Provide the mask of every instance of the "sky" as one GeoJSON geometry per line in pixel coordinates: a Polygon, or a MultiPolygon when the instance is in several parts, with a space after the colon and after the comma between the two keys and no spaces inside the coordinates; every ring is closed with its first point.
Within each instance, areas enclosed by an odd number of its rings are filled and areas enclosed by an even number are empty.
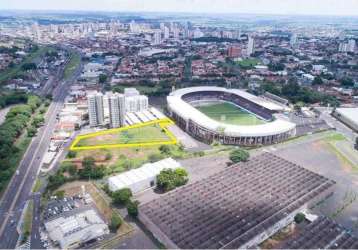
{"type": "Polygon", "coordinates": [[[270,14],[289,14],[318,15],[323,15],[358,16],[358,0],[0,0],[0,9],[13,10],[17,9],[24,10],[72,10],[95,11],[131,11],[168,12],[183,12],[206,13],[237,13],[270,14]]]}

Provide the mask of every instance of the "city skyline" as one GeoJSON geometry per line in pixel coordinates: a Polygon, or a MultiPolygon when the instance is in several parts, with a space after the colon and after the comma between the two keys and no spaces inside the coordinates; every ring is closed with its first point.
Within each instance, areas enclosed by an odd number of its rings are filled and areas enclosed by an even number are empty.
{"type": "Polygon", "coordinates": [[[82,0],[72,1],[66,0],[59,2],[45,2],[41,0],[31,0],[25,2],[21,0],[5,0],[0,2],[0,10],[47,10],[70,11],[118,11],[141,12],[173,12],[196,13],[225,13],[270,14],[293,15],[326,15],[349,16],[357,16],[358,2],[353,0],[346,0],[342,1],[334,0],[317,0],[313,1],[305,0],[289,0],[285,1],[279,0],[225,0],[221,1],[217,0],[171,0],[167,1],[161,0],[150,0],[152,1],[138,0],[125,1],[117,0],[88,1],[82,0]]]}

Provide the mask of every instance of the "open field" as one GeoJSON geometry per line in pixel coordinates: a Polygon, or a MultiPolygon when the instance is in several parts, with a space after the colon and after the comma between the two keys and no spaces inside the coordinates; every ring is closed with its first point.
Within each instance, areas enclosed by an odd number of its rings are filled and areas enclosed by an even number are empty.
{"type": "Polygon", "coordinates": [[[101,131],[79,136],[75,139],[71,146],[71,150],[105,149],[112,148],[143,147],[146,146],[177,144],[177,141],[173,134],[166,127],[174,123],[168,119],[160,119],[162,120],[157,120],[129,126],[101,131]]]}
{"type": "Polygon", "coordinates": [[[255,59],[245,59],[243,60],[238,62],[238,65],[241,67],[246,68],[250,68],[256,66],[259,62],[259,60],[255,59]]]}
{"type": "Polygon", "coordinates": [[[122,144],[141,143],[151,141],[155,142],[160,141],[165,141],[170,139],[162,130],[158,125],[150,125],[145,127],[139,128],[127,129],[129,130],[115,132],[102,135],[99,135],[95,137],[86,138],[79,141],[77,145],[78,147],[83,146],[103,145],[122,144]]]}
{"type": "Polygon", "coordinates": [[[237,125],[256,125],[265,123],[265,121],[259,119],[254,115],[247,112],[230,103],[220,103],[216,104],[208,105],[197,107],[198,110],[205,114],[209,117],[217,121],[223,122],[228,124],[237,125]]]}

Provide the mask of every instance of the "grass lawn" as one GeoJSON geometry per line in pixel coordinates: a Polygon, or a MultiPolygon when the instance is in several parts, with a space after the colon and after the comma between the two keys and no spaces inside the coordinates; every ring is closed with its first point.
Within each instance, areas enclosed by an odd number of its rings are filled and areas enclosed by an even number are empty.
{"type": "Polygon", "coordinates": [[[76,146],[91,146],[102,145],[125,144],[137,143],[152,142],[158,142],[170,140],[170,139],[162,129],[159,125],[155,124],[153,125],[149,125],[144,127],[136,128],[131,128],[127,130],[123,131],[119,131],[114,133],[99,135],[92,137],[88,138],[84,138],[79,141],[76,146]]]}
{"type": "Polygon", "coordinates": [[[64,73],[64,79],[68,79],[73,73],[75,70],[77,66],[81,61],[81,58],[79,54],[77,53],[71,53],[70,58],[70,59],[69,63],[65,66],[64,73]]]}
{"type": "Polygon", "coordinates": [[[247,112],[230,103],[216,103],[218,104],[204,105],[206,106],[197,107],[198,110],[205,114],[209,117],[217,121],[229,124],[236,125],[256,125],[265,123],[265,121],[259,119],[254,115],[247,112]]]}
{"type": "Polygon", "coordinates": [[[30,200],[29,202],[23,218],[23,225],[22,229],[23,235],[23,242],[25,242],[31,234],[32,227],[33,209],[33,200],[30,200]]]}
{"type": "Polygon", "coordinates": [[[259,62],[259,60],[257,59],[252,58],[248,59],[243,59],[243,60],[238,62],[238,64],[240,67],[247,68],[251,68],[256,66],[259,62]]]}

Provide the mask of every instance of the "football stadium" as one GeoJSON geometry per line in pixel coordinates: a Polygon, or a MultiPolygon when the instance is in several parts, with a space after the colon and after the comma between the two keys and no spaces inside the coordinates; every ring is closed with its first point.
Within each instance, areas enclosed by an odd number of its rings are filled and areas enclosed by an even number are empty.
{"type": "Polygon", "coordinates": [[[197,139],[206,143],[210,144],[216,141],[224,144],[248,146],[267,145],[281,142],[295,135],[296,131],[296,124],[274,116],[275,114],[285,111],[285,107],[238,89],[228,89],[220,87],[204,86],[206,87],[195,87],[185,88],[174,91],[167,97],[168,109],[170,116],[175,120],[176,124],[192,136],[197,139]]]}

